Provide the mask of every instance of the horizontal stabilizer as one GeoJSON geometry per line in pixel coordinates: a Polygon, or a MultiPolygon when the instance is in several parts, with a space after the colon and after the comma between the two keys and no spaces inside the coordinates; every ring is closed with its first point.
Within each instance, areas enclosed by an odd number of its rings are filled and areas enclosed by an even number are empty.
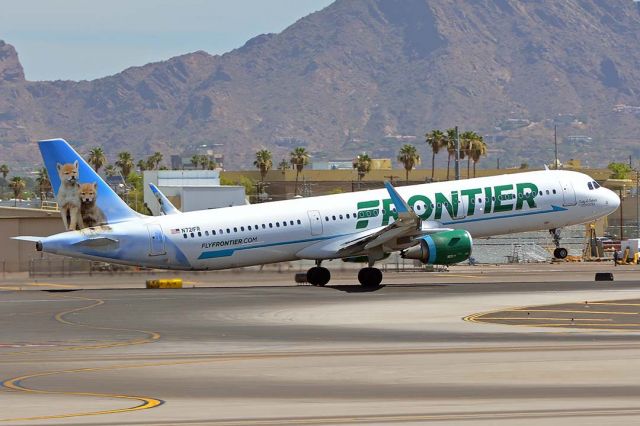
{"type": "Polygon", "coordinates": [[[16,240],[30,242],[37,242],[41,241],[44,237],[29,236],[16,236],[14,237],[10,237],[11,239],[16,240]]]}

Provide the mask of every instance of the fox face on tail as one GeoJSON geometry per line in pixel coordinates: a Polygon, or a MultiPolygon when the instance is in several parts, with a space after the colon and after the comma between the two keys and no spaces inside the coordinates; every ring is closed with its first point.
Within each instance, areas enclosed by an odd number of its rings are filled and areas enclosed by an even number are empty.
{"type": "Polygon", "coordinates": [[[101,209],[97,206],[97,190],[98,186],[96,182],[92,183],[82,183],[79,187],[79,194],[81,205],[80,209],[81,213],[81,217],[84,227],[93,227],[104,224],[107,222],[104,214],[101,209]]]}
{"type": "Polygon", "coordinates": [[[82,218],[80,214],[80,203],[78,178],[79,180],[78,162],[77,160],[73,163],[67,163],[65,164],[57,163],[57,170],[61,182],[57,196],[57,200],[65,228],[70,231],[83,228],[82,218]]]}

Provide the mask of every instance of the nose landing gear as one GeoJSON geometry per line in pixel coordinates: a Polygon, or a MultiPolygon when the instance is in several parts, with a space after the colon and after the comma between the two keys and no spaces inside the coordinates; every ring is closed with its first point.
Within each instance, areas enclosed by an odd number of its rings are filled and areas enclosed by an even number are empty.
{"type": "Polygon", "coordinates": [[[548,230],[552,236],[554,243],[556,247],[553,252],[554,258],[559,259],[565,259],[568,255],[568,251],[566,248],[560,247],[561,235],[561,230],[556,228],[548,230]]]}

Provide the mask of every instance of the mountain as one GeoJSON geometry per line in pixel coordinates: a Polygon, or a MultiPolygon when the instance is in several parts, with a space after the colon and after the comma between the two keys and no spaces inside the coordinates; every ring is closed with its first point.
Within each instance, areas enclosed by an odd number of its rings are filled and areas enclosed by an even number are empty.
{"type": "Polygon", "coordinates": [[[478,165],[493,166],[499,157],[502,165],[518,165],[523,162],[537,167],[553,159],[553,125],[558,124],[561,159],[577,158],[594,167],[640,154],[640,17],[640,8],[631,0],[567,0],[563,1],[483,0],[455,3],[430,0],[339,0],[322,10],[301,19],[279,34],[262,35],[249,40],[244,46],[218,57],[200,51],[124,71],[115,75],[91,81],[26,82],[14,48],[0,42],[0,157],[9,161],[33,161],[31,140],[59,135],[88,149],[101,143],[110,155],[126,149],[139,156],[160,150],[166,154],[180,152],[187,145],[216,143],[225,156],[227,167],[250,166],[255,151],[263,146],[273,150],[275,160],[284,156],[295,146],[305,145],[315,160],[349,158],[364,150],[376,156],[394,156],[402,143],[413,142],[429,157],[422,137],[427,130],[457,125],[486,135],[491,151],[478,165]]]}

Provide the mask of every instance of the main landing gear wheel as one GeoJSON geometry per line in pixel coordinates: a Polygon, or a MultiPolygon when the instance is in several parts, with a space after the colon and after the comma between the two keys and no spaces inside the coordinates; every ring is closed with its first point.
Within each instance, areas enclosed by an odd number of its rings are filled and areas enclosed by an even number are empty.
{"type": "Polygon", "coordinates": [[[315,286],[323,286],[327,284],[330,280],[331,276],[330,271],[326,268],[317,266],[310,268],[307,272],[307,281],[311,284],[315,286]]]}
{"type": "Polygon", "coordinates": [[[568,256],[568,252],[567,249],[560,247],[559,247],[555,249],[553,253],[555,258],[560,259],[564,259],[568,256]]]}
{"type": "Polygon", "coordinates": [[[358,280],[363,287],[367,287],[369,288],[374,287],[378,287],[382,281],[382,273],[379,269],[372,267],[365,267],[360,270],[358,274],[358,280]]]}

